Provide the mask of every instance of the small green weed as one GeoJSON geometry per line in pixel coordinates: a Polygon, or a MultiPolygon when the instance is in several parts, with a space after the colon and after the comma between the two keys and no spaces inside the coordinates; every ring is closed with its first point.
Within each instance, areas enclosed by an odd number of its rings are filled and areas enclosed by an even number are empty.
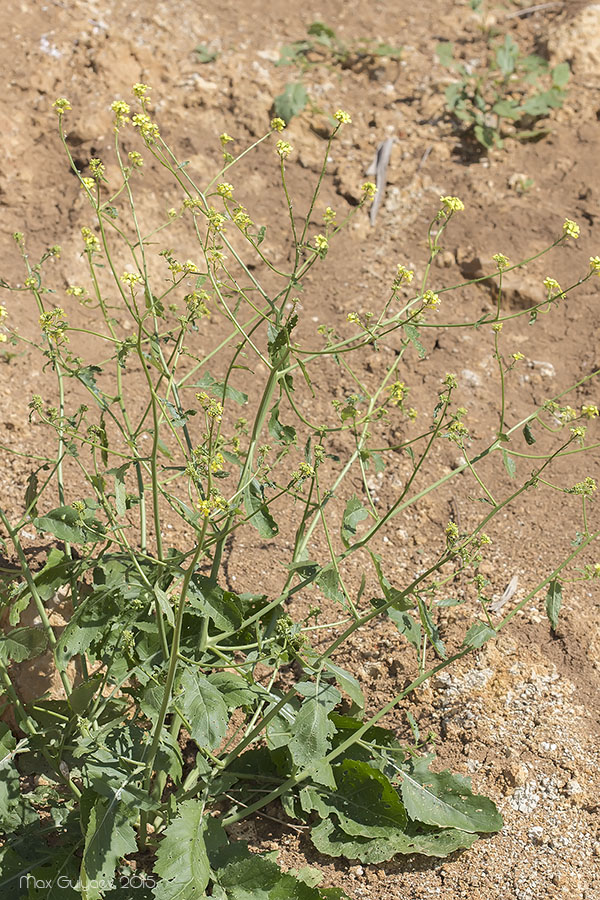
{"type": "MultiPolygon", "coordinates": [[[[542,590],[551,627],[557,629],[564,584],[600,577],[600,565],[589,563],[572,576],[567,567],[600,536],[590,524],[595,483],[589,476],[573,485],[551,475],[555,459],[587,452],[586,423],[599,416],[594,404],[575,409],[564,402],[573,387],[527,412],[514,371],[524,357],[509,346],[512,320],[550,312],[575,287],[600,273],[600,257],[566,290],[547,277],[547,299],[525,311],[503,310],[502,279],[512,264],[499,252],[489,264],[497,301],[474,321],[461,319],[446,295],[464,286],[429,286],[445,229],[465,207],[457,197],[443,197],[427,233],[429,254],[419,278],[400,262],[370,310],[349,312],[336,326],[306,322],[299,297],[344,224],[374,195],[374,185],[363,185],[363,202],[343,218],[318,202],[332,141],[351,116],[339,109],[307,208],[290,196],[286,171],[294,151],[275,118],[268,133],[233,157],[231,135],[222,133],[223,167],[201,184],[167,144],[150,115],[147,85],[136,84],[136,114],[124,100],[113,101],[115,139],[110,168],[94,157],[84,178],[70,156],[63,123],[71,104],[56,100],[61,138],[86,201],[80,275],[58,302],[53,267],[61,249],[55,244],[35,260],[22,233],[13,235],[25,269],[23,285],[1,284],[32,305],[39,323],[31,334],[20,333],[13,310],[0,305],[0,341],[40,355],[49,378],[29,403],[30,421],[48,435],[45,453],[33,456],[21,507],[11,515],[0,506],[0,547],[14,562],[2,572],[5,632],[0,638],[1,706],[13,725],[0,721],[0,891],[16,900],[132,900],[241,900],[249,897],[342,900],[344,891],[319,887],[316,872],[283,873],[274,859],[227,837],[228,827],[266,808],[288,822],[299,822],[319,852],[375,864],[402,853],[444,857],[503,826],[493,800],[474,793],[468,778],[432,770],[432,741],[408,712],[403,737],[380,723],[431,677],[493,638],[542,590]],[[507,613],[497,613],[480,567],[496,518],[549,488],[582,513],[570,552],[507,613]],[[442,372],[418,411],[409,404],[409,378],[437,329],[473,330],[488,346],[497,376],[497,422],[493,432],[472,436],[455,374],[442,372]],[[470,527],[451,521],[432,536],[419,565],[395,585],[384,536],[391,521],[461,476],[470,481],[470,527]],[[378,619],[401,641],[408,681],[374,713],[355,674],[344,667],[344,649],[378,619]],[[268,140],[280,177],[283,217],[258,227],[226,175],[254,148],[268,140]],[[24,702],[14,667],[49,655],[63,690],[24,702]],[[138,200],[145,187],[140,171],[150,156],[165,175],[173,206],[144,223],[138,200]],[[371,476],[401,463],[404,471],[385,507],[374,497],[371,476]],[[23,540],[32,530],[51,545],[42,569],[31,569],[23,540]],[[60,631],[52,620],[50,605],[59,588],[68,591],[72,612],[60,631]],[[434,450],[449,443],[461,454],[461,464],[440,474],[434,450]],[[347,387],[319,405],[318,386],[327,369],[347,387]],[[251,582],[247,563],[259,560],[269,572],[269,589],[251,582]],[[447,635],[442,610],[461,606],[460,631],[447,635]],[[290,249],[277,264],[267,251],[274,232],[290,249]],[[315,601],[298,617],[298,595],[315,601]],[[392,423],[400,424],[402,439],[389,442],[392,423]],[[20,623],[27,610],[35,624],[20,623]]],[[[579,235],[578,225],[567,219],[548,252],[579,235]]]]}
{"type": "Polygon", "coordinates": [[[449,113],[463,126],[463,135],[467,137],[472,134],[478,143],[487,150],[503,147],[503,139],[509,136],[521,140],[539,139],[549,132],[549,127],[534,127],[537,121],[548,116],[552,110],[562,106],[566,96],[566,87],[570,72],[568,64],[563,62],[551,69],[547,61],[538,55],[522,55],[518,45],[510,35],[506,35],[503,42],[497,46],[488,45],[486,59],[474,69],[455,58],[453,43],[439,43],[435,51],[442,65],[459,76],[458,80],[449,85],[444,92],[449,113]]]}
{"type": "MultiPolygon", "coordinates": [[[[347,44],[340,38],[332,28],[320,21],[315,21],[307,29],[307,38],[285,45],[280,52],[280,58],[274,65],[281,66],[295,66],[302,74],[319,65],[326,65],[332,68],[365,70],[371,68],[379,58],[399,59],[403,51],[386,43],[378,43],[369,39],[359,39],[347,44]]],[[[283,92],[274,99],[274,113],[286,122],[303,110],[309,101],[309,95],[302,82],[287,83],[283,92]]]]}

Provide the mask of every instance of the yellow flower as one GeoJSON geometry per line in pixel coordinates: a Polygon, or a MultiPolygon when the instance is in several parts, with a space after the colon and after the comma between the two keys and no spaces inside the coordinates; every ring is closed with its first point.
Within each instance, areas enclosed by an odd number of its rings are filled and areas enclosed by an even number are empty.
{"type": "Polygon", "coordinates": [[[6,318],[8,314],[7,311],[6,307],[2,305],[0,305],[0,321],[1,321],[6,318]]]}
{"type": "Polygon", "coordinates": [[[220,135],[220,140],[222,147],[225,147],[227,143],[235,141],[234,140],[234,138],[229,135],[229,134],[225,132],[220,135]]]}
{"type": "Polygon", "coordinates": [[[99,241],[95,234],[87,227],[81,227],[81,233],[87,250],[91,252],[98,252],[100,248],[99,247],[99,241]]]}
{"type": "Polygon", "coordinates": [[[144,277],[141,274],[137,273],[124,272],[120,277],[120,280],[125,284],[126,284],[133,290],[134,286],[142,282],[144,277]]]}
{"type": "Polygon", "coordinates": [[[590,264],[591,268],[594,272],[600,276],[600,256],[590,257],[590,264]]]}
{"type": "Polygon", "coordinates": [[[133,115],[132,122],[134,127],[138,127],[143,138],[148,144],[152,144],[161,136],[157,125],[151,121],[150,117],[146,113],[133,115]]]}
{"type": "Polygon", "coordinates": [[[516,352],[511,355],[512,359],[516,362],[521,360],[525,358],[523,354],[519,352],[516,352]]]}
{"type": "Polygon", "coordinates": [[[52,105],[59,117],[63,116],[64,112],[72,109],[69,100],[63,97],[58,97],[52,105]]]}
{"type": "Polygon", "coordinates": [[[220,183],[217,187],[217,193],[222,197],[228,199],[233,199],[233,185],[229,183],[220,183]]]}
{"type": "Polygon", "coordinates": [[[396,406],[400,406],[408,393],[409,390],[404,382],[393,382],[388,389],[390,393],[390,402],[396,406]]]}
{"type": "Polygon", "coordinates": [[[152,90],[149,86],[143,83],[135,83],[132,88],[134,95],[140,100],[144,98],[147,91],[152,90]]]}
{"type": "Polygon", "coordinates": [[[503,327],[503,323],[501,322],[494,322],[492,325],[492,330],[496,333],[502,332],[501,331],[503,327]]]}
{"type": "Polygon", "coordinates": [[[324,224],[327,226],[335,224],[336,213],[331,207],[327,207],[324,213],[323,218],[324,224]]]}
{"type": "Polygon", "coordinates": [[[82,189],[86,189],[89,193],[90,192],[94,191],[96,183],[94,178],[88,177],[81,177],[81,185],[82,189]]]}
{"type": "Polygon", "coordinates": [[[595,405],[583,405],[581,411],[581,416],[585,418],[591,419],[599,416],[600,413],[598,407],[595,405]]]}
{"type": "Polygon", "coordinates": [[[401,286],[403,282],[409,283],[413,281],[414,275],[414,271],[407,268],[404,265],[400,264],[397,267],[397,274],[392,286],[395,291],[401,286]]]}
{"type": "Polygon", "coordinates": [[[558,282],[554,279],[550,277],[546,277],[543,283],[549,293],[556,292],[561,292],[562,290],[558,282]]]}
{"type": "Polygon", "coordinates": [[[350,124],[352,120],[350,115],[346,112],[340,109],[339,109],[334,113],[334,118],[341,124],[350,124]]]}
{"type": "Polygon", "coordinates": [[[377,191],[377,188],[375,184],[371,182],[366,182],[362,185],[361,189],[363,193],[365,199],[372,199],[375,195],[377,191]]]}
{"type": "Polygon", "coordinates": [[[279,139],[276,144],[276,150],[278,154],[282,160],[286,159],[292,151],[292,146],[286,141],[279,139]]]}
{"type": "Polygon", "coordinates": [[[140,153],[136,151],[131,151],[128,153],[128,157],[133,168],[141,168],[144,163],[143,159],[140,153]]]}
{"type": "Polygon", "coordinates": [[[115,114],[115,128],[118,128],[125,123],[129,121],[130,106],[125,101],[119,100],[115,100],[111,105],[111,109],[115,114]]]}
{"type": "Polygon", "coordinates": [[[577,239],[580,235],[580,226],[570,219],[566,219],[563,225],[563,233],[565,237],[571,237],[577,239]]]}
{"type": "Polygon", "coordinates": [[[437,309],[441,302],[440,298],[436,293],[431,290],[427,290],[423,296],[423,302],[424,308],[433,309],[437,309]]]}
{"type": "Polygon", "coordinates": [[[464,205],[462,201],[457,197],[453,196],[441,196],[440,199],[444,206],[446,211],[450,213],[464,210],[464,205]]]}
{"type": "Polygon", "coordinates": [[[169,218],[169,219],[173,219],[177,217],[179,215],[178,214],[177,210],[173,207],[166,212],[169,218]]]}
{"type": "Polygon", "coordinates": [[[315,243],[316,249],[320,256],[323,257],[326,255],[329,246],[328,239],[322,234],[318,234],[315,238],[315,243]]]}
{"type": "Polygon", "coordinates": [[[509,263],[509,259],[503,253],[498,253],[493,255],[492,259],[496,262],[499,270],[501,270],[507,267],[509,263]]]}
{"type": "Polygon", "coordinates": [[[101,160],[97,158],[91,158],[89,162],[89,167],[93,174],[95,178],[99,180],[104,178],[105,174],[105,167],[101,160]]]}
{"type": "Polygon", "coordinates": [[[347,321],[351,323],[359,325],[361,324],[360,319],[357,313],[355,312],[351,312],[347,314],[347,321]]]}
{"type": "Polygon", "coordinates": [[[589,476],[583,481],[575,484],[568,492],[580,495],[589,496],[597,490],[597,486],[595,480],[589,476]]]}
{"type": "Polygon", "coordinates": [[[274,117],[271,121],[270,126],[272,131],[280,132],[286,127],[286,123],[282,118],[278,117],[274,117]]]}

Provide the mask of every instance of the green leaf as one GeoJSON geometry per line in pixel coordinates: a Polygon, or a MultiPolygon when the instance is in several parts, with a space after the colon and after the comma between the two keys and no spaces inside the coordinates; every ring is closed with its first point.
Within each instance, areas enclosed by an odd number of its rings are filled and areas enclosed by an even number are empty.
{"type": "Polygon", "coordinates": [[[478,142],[487,149],[490,149],[494,147],[502,148],[503,144],[496,130],[486,125],[478,124],[474,126],[474,134],[478,142]]]}
{"type": "Polygon", "coordinates": [[[163,878],[154,890],[155,900],[200,900],[206,896],[205,892],[210,876],[210,867],[205,843],[204,804],[196,800],[185,800],[179,805],[177,817],[170,823],[158,848],[154,871],[163,878]]]}
{"type": "Polygon", "coordinates": [[[333,814],[338,818],[340,828],[349,836],[382,837],[392,837],[405,830],[408,821],[405,808],[398,794],[384,774],[371,766],[368,762],[354,759],[345,759],[341,765],[332,768],[338,790],[329,792],[320,787],[311,789],[315,809],[323,819],[333,814]]]}
{"type": "Polygon", "coordinates": [[[248,401],[248,395],[223,382],[217,381],[209,372],[205,372],[200,380],[193,386],[203,390],[215,397],[222,403],[229,399],[242,406],[248,401]]]}
{"type": "Polygon", "coordinates": [[[285,87],[283,92],[274,99],[274,109],[275,115],[283,119],[288,124],[294,116],[301,112],[306,106],[308,99],[308,94],[303,84],[299,83],[288,83],[285,87]]]}
{"type": "Polygon", "coordinates": [[[352,700],[353,706],[351,712],[362,715],[365,705],[364,697],[359,683],[356,678],[344,669],[334,664],[330,660],[326,659],[324,663],[325,668],[334,675],[337,683],[344,693],[352,700]]]}
{"type": "Polygon", "coordinates": [[[106,886],[113,885],[115,870],[121,859],[128,854],[136,852],[137,848],[134,831],[129,820],[136,813],[127,813],[118,801],[98,798],[95,803],[90,815],[86,831],[83,861],[87,878],[90,883],[85,900],[100,900],[104,891],[93,882],[102,883],[106,886]]]}
{"type": "Polygon", "coordinates": [[[37,516],[37,506],[37,502],[38,480],[37,472],[34,471],[29,475],[24,500],[25,509],[33,516],[37,516]]]}
{"type": "Polygon", "coordinates": [[[329,819],[323,821],[311,831],[311,840],[318,851],[333,857],[343,856],[349,859],[357,859],[364,863],[375,864],[389,860],[397,854],[420,854],[433,857],[445,857],[458,849],[470,847],[477,839],[477,835],[450,828],[432,832],[408,834],[399,832],[390,837],[371,839],[359,836],[349,837],[329,819]]]}
{"type": "Polygon", "coordinates": [[[506,35],[504,43],[496,51],[496,60],[497,64],[505,78],[512,73],[515,69],[516,60],[519,54],[519,47],[510,35],[506,35]]]}
{"type": "Polygon", "coordinates": [[[439,656],[443,659],[447,659],[447,654],[443,643],[440,637],[438,628],[433,621],[430,613],[425,603],[421,598],[417,598],[417,603],[420,615],[421,623],[434,648],[439,656]]]}
{"type": "Polygon", "coordinates": [[[223,589],[208,577],[195,574],[188,588],[190,607],[198,609],[210,617],[220,631],[229,633],[237,631],[240,627],[243,619],[243,605],[239,597],[234,593],[223,589]]]}
{"type": "Polygon", "coordinates": [[[536,440],[532,433],[531,428],[528,422],[523,429],[523,433],[526,443],[529,445],[536,443],[536,440]]]}
{"type": "Polygon", "coordinates": [[[170,600],[166,592],[156,585],[154,585],[153,592],[159,607],[171,627],[174,627],[175,623],[175,618],[173,608],[170,600]]]}
{"type": "Polygon", "coordinates": [[[254,683],[249,684],[244,677],[227,672],[216,672],[207,676],[210,683],[215,686],[222,696],[228,709],[235,709],[240,708],[251,709],[259,698],[268,699],[270,695],[258,684],[254,683]]]}
{"type": "Polygon", "coordinates": [[[279,529],[277,524],[273,518],[265,501],[261,484],[256,478],[253,478],[244,490],[243,494],[246,511],[248,515],[248,520],[258,531],[262,538],[272,538],[278,533],[279,529]]]}
{"type": "Polygon", "coordinates": [[[426,355],[426,351],[420,340],[420,333],[417,327],[411,324],[407,324],[403,326],[405,334],[416,350],[419,359],[423,359],[426,355]]]}
{"type": "Polygon", "coordinates": [[[279,443],[286,445],[296,443],[296,429],[292,426],[282,424],[279,419],[279,410],[281,399],[276,401],[271,409],[268,424],[268,430],[270,435],[279,443]]]}
{"type": "Polygon", "coordinates": [[[315,582],[325,597],[337,602],[343,602],[343,596],[339,588],[339,577],[332,562],[322,568],[315,580],[315,582]]]}
{"type": "Polygon", "coordinates": [[[126,498],[125,475],[131,463],[126,463],[121,466],[116,468],[107,470],[106,474],[111,474],[114,476],[115,504],[118,517],[123,517],[126,512],[126,498]]]}
{"type": "Polygon", "coordinates": [[[224,900],[347,900],[347,895],[338,888],[320,889],[307,883],[307,880],[300,880],[290,873],[283,873],[275,861],[256,853],[250,853],[242,842],[237,842],[226,849],[232,858],[227,865],[219,868],[215,873],[216,883],[223,893],[217,894],[213,886],[212,897],[224,900]]]}
{"type": "Polygon", "coordinates": [[[0,721],[0,822],[5,832],[18,827],[19,820],[14,818],[15,811],[21,802],[20,797],[19,774],[14,764],[12,754],[16,747],[16,740],[6,723],[0,721]]]}
{"type": "Polygon", "coordinates": [[[454,66],[455,62],[453,54],[454,52],[454,45],[450,42],[442,42],[437,44],[435,51],[441,65],[447,68],[451,68],[454,66]]]}
{"type": "Polygon", "coordinates": [[[516,472],[516,465],[513,457],[509,455],[503,447],[502,452],[502,456],[506,470],[510,478],[515,478],[516,472]]]}
{"type": "Polygon", "coordinates": [[[80,716],[84,716],[93,697],[103,681],[102,675],[98,674],[94,676],[74,687],[68,699],[69,704],[74,713],[80,716]]]}
{"type": "Polygon", "coordinates": [[[496,102],[492,107],[492,111],[502,117],[517,120],[522,116],[522,111],[518,101],[503,99],[496,102]]]}
{"type": "Polygon", "coordinates": [[[570,77],[570,65],[566,62],[562,62],[552,69],[552,82],[555,87],[560,89],[564,89],[570,77]]]}
{"type": "Polygon", "coordinates": [[[552,630],[555,631],[557,627],[559,614],[562,603],[562,587],[561,583],[558,579],[554,579],[549,583],[546,598],[546,612],[551,625],[552,630]]]}
{"type": "Polygon", "coordinates": [[[394,623],[399,631],[409,642],[414,647],[419,651],[421,647],[421,626],[408,611],[401,611],[391,608],[388,611],[388,616],[394,623]]]}
{"type": "Polygon", "coordinates": [[[216,60],[218,55],[216,51],[210,49],[207,45],[199,44],[194,50],[197,62],[204,64],[210,63],[216,60]]]}
{"type": "Polygon", "coordinates": [[[463,641],[463,646],[469,646],[473,648],[479,648],[489,640],[497,635],[496,629],[491,627],[486,623],[477,620],[468,630],[463,641]]]}
{"type": "Polygon", "coordinates": [[[227,707],[221,693],[216,686],[211,683],[207,678],[191,668],[184,670],[181,679],[181,693],[176,696],[174,700],[189,723],[192,737],[201,747],[212,749],[217,747],[225,735],[227,729],[228,717],[227,707]]]}
{"type": "Polygon", "coordinates": [[[398,771],[401,781],[402,797],[409,816],[419,822],[444,828],[455,828],[469,833],[498,831],[502,827],[503,821],[497,809],[491,800],[483,796],[472,794],[470,780],[446,771],[434,773],[427,769],[430,758],[425,757],[417,760],[409,760],[398,771]]]}
{"type": "Polygon", "coordinates": [[[33,523],[37,530],[53,534],[61,540],[74,544],[91,543],[105,540],[105,528],[103,524],[94,518],[94,510],[88,506],[81,514],[71,506],[62,506],[51,511],[45,515],[34,519],[33,523]]]}
{"type": "Polygon", "coordinates": [[[47,637],[45,631],[40,627],[22,627],[13,630],[4,635],[0,635],[0,660],[6,664],[12,661],[17,663],[39,656],[47,649],[47,637]]]}
{"type": "Polygon", "coordinates": [[[184,411],[179,408],[169,400],[165,399],[164,402],[168,417],[173,427],[177,428],[184,427],[188,422],[190,417],[196,415],[196,410],[191,409],[184,411]]]}
{"type": "Polygon", "coordinates": [[[341,529],[341,537],[345,546],[349,547],[351,542],[356,536],[358,523],[362,521],[368,517],[368,512],[362,505],[355,493],[348,501],[345,508],[341,529]]]}
{"type": "Polygon", "coordinates": [[[315,683],[302,683],[296,686],[296,690],[303,693],[306,697],[291,728],[291,739],[287,745],[294,763],[300,768],[307,767],[324,757],[330,748],[330,738],[334,728],[328,717],[329,712],[341,701],[341,694],[330,684],[322,680],[315,683]]]}

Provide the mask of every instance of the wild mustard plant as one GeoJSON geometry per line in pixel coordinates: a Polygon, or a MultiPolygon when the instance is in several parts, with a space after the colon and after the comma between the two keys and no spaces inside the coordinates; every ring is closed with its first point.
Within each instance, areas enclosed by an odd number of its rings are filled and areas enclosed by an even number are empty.
{"type": "MultiPolygon", "coordinates": [[[[22,233],[14,235],[27,274],[20,291],[38,312],[39,334],[19,333],[9,299],[0,308],[3,340],[41,353],[56,385],[30,400],[30,420],[49,432],[48,450],[31,473],[20,516],[0,510],[4,542],[21,567],[6,587],[10,631],[0,641],[0,681],[17,729],[0,724],[1,764],[8,788],[0,797],[0,815],[7,837],[0,853],[3,884],[25,897],[24,874],[92,900],[134,882],[156,898],[233,897],[248,880],[271,896],[344,897],[343,891],[321,890],[280,871],[275,862],[227,839],[226,828],[278,800],[282,815],[305,823],[319,852],[377,863],[402,852],[444,856],[503,825],[494,803],[448,772],[434,773],[415,722],[410,741],[377,724],[430,677],[493,638],[542,589],[554,629],[571,563],[599,537],[589,522],[597,484],[589,476],[568,485],[551,480],[554,461],[591,450],[585,427],[599,416],[595,403],[576,409],[564,403],[577,384],[508,427],[506,406],[521,353],[504,346],[503,324],[517,317],[548,313],[577,285],[600,273],[600,257],[591,258],[589,271],[564,291],[548,276],[546,301],[516,314],[503,307],[502,277],[514,267],[501,252],[493,256],[498,289],[494,308],[476,321],[442,322],[446,293],[458,287],[430,286],[432,267],[447,226],[466,208],[458,197],[445,197],[428,230],[429,257],[420,275],[400,262],[391,267],[388,295],[340,323],[307,333],[298,296],[307,273],[325,260],[332,240],[376,191],[366,182],[361,204],[340,222],[329,206],[314,225],[330,145],[351,116],[338,110],[305,219],[296,215],[285,172],[294,155],[277,118],[266,135],[234,157],[226,149],[234,139],[222,133],[223,169],[202,186],[164,141],[150,114],[147,85],[136,84],[132,103],[114,100],[114,156],[121,174],[118,186],[108,183],[103,160],[89,165],[94,177],[79,177],[90,209],[81,231],[83,272],[58,306],[47,263],[61,251],[53,246],[33,265],[22,233]],[[491,612],[486,579],[478,572],[495,518],[525,494],[546,487],[581,505],[581,526],[570,553],[504,616],[491,612]],[[443,372],[429,406],[409,406],[411,353],[422,356],[428,328],[477,329],[491,341],[498,378],[498,423],[492,439],[476,445],[456,374],[443,372]],[[424,566],[396,587],[378,543],[393,519],[465,472],[478,492],[479,521],[467,531],[454,520],[444,526],[424,566]],[[414,657],[414,679],[375,713],[366,717],[362,684],[342,664],[347,640],[380,617],[399,630],[414,657]],[[234,165],[263,142],[270,142],[285,202],[292,262],[276,265],[264,248],[267,231],[238,200],[234,165]],[[139,170],[152,157],[175,185],[164,221],[145,228],[138,215],[139,170]],[[65,695],[23,703],[12,667],[49,649],[65,695]],[[447,584],[461,578],[477,592],[462,639],[448,650],[440,616],[447,584]],[[270,572],[269,591],[228,580],[229,553],[257,555],[266,541],[286,563],[270,572]],[[409,472],[387,508],[375,500],[369,472],[383,470],[400,453],[409,472]],[[329,414],[313,404],[315,375],[331,362],[352,391],[331,399],[329,414]],[[41,571],[30,570],[21,532],[32,527],[55,542],[41,571]],[[73,612],[62,634],[53,625],[47,603],[59,586],[68,586],[73,612]],[[462,461],[455,469],[429,476],[434,449],[447,440],[460,450],[462,461]],[[194,240],[193,257],[161,242],[168,229],[183,221],[194,240]],[[355,557],[370,565],[378,596],[367,599],[348,564],[355,557]],[[362,365],[393,336],[399,348],[373,379],[362,365]],[[487,462],[499,458],[513,481],[511,489],[490,484],[487,462]],[[294,619],[294,598],[310,590],[317,599],[303,620],[294,619]],[[406,424],[406,437],[391,445],[388,426],[393,416],[406,424]],[[122,151],[122,130],[137,134],[144,151],[122,151]],[[24,766],[44,777],[33,791],[19,780],[24,766]],[[94,341],[94,360],[77,355],[82,334],[94,341]],[[19,617],[32,605],[42,624],[22,627],[19,617]],[[532,452],[536,429],[549,435],[542,452],[532,452]],[[362,487],[362,499],[347,486],[356,475],[362,487]],[[165,522],[179,521],[168,544],[165,522]],[[236,549],[239,533],[254,549],[236,549]],[[83,328],[73,303],[86,308],[83,328]],[[320,607],[338,611],[331,622],[320,607]]],[[[66,153],[65,118],[71,105],[64,97],[54,103],[66,153]]],[[[599,578],[599,563],[575,568],[572,581],[599,578]]],[[[569,219],[546,252],[580,233],[569,219]]]]}

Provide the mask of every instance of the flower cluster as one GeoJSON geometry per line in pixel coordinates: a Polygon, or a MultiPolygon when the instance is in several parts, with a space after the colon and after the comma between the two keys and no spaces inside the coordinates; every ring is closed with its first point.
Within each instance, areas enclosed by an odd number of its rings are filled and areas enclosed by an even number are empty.
{"type": "Polygon", "coordinates": [[[117,129],[129,121],[130,107],[125,101],[119,100],[115,100],[111,105],[111,109],[115,115],[115,129],[117,129]]]}
{"type": "Polygon", "coordinates": [[[568,238],[569,237],[576,239],[580,236],[580,229],[579,225],[570,219],[566,219],[563,225],[563,235],[568,238]]]}
{"type": "Polygon", "coordinates": [[[120,276],[120,280],[125,284],[129,286],[132,291],[136,285],[142,283],[144,279],[142,275],[138,273],[125,272],[120,276]]]}
{"type": "Polygon", "coordinates": [[[91,158],[89,161],[89,167],[93,175],[96,180],[105,180],[105,167],[101,160],[97,158],[91,158]]]}
{"type": "Polygon", "coordinates": [[[591,419],[599,416],[600,412],[596,405],[584,405],[581,409],[581,417],[591,419]]]}
{"type": "Polygon", "coordinates": [[[132,168],[141,168],[144,164],[143,158],[138,151],[131,151],[128,153],[128,157],[131,164],[132,168]]]}
{"type": "Polygon", "coordinates": [[[505,269],[509,264],[509,258],[505,256],[505,255],[501,253],[497,253],[492,256],[492,258],[496,263],[499,270],[505,269]]]}
{"type": "Polygon", "coordinates": [[[346,111],[339,109],[334,113],[334,119],[340,124],[350,124],[352,121],[351,117],[346,111]]]}
{"type": "Polygon", "coordinates": [[[327,253],[329,245],[328,239],[322,234],[316,235],[314,240],[315,244],[315,248],[318,254],[321,258],[325,257],[327,253]]]}
{"type": "Polygon", "coordinates": [[[233,199],[233,191],[234,189],[232,184],[225,182],[217,185],[217,191],[218,195],[226,199],[233,199]]]}
{"type": "Polygon", "coordinates": [[[65,333],[68,327],[68,322],[64,319],[65,313],[62,308],[56,308],[52,310],[42,313],[39,318],[39,323],[42,331],[48,338],[48,339],[57,343],[69,340],[65,333]]]}
{"type": "Polygon", "coordinates": [[[152,88],[147,85],[143,83],[135,83],[132,88],[134,95],[140,100],[146,99],[145,95],[152,88]]]}
{"type": "Polygon", "coordinates": [[[271,121],[270,126],[272,131],[281,132],[286,127],[286,123],[282,118],[278,117],[274,117],[271,121]]]}
{"type": "Polygon", "coordinates": [[[365,182],[361,187],[363,194],[363,199],[373,199],[377,191],[376,185],[372,182],[365,182]]]}
{"type": "Polygon", "coordinates": [[[559,283],[555,279],[550,277],[546,277],[543,283],[547,290],[549,295],[553,293],[563,293],[559,283]]]}
{"type": "Polygon", "coordinates": [[[223,496],[218,491],[213,490],[208,498],[200,499],[196,501],[196,505],[200,513],[203,517],[207,518],[216,511],[226,511],[229,507],[227,502],[223,496]]]}
{"type": "Polygon", "coordinates": [[[223,405],[215,399],[210,397],[206,392],[201,392],[196,394],[196,398],[209,417],[217,421],[221,421],[223,413],[223,405]]]}
{"type": "Polygon", "coordinates": [[[207,305],[210,298],[208,292],[200,290],[202,291],[195,291],[188,294],[183,298],[190,318],[194,318],[211,315],[207,305]]]}
{"type": "Polygon", "coordinates": [[[58,97],[52,105],[59,117],[62,117],[63,113],[72,109],[69,100],[63,97],[58,97]]]}
{"type": "Polygon", "coordinates": [[[396,381],[390,385],[389,389],[390,395],[390,403],[395,406],[401,406],[409,391],[409,389],[404,382],[396,381]]]}
{"type": "Polygon", "coordinates": [[[571,493],[584,496],[591,496],[597,489],[597,485],[594,479],[588,476],[584,481],[576,483],[572,488],[568,489],[567,493],[571,493]]]}
{"type": "Polygon", "coordinates": [[[155,143],[160,136],[158,125],[152,122],[149,116],[145,113],[140,113],[133,116],[132,120],[132,124],[139,129],[142,136],[145,141],[148,145],[155,143]]]}
{"type": "Polygon", "coordinates": [[[422,299],[423,301],[423,308],[436,310],[438,308],[441,302],[440,297],[436,293],[431,290],[427,290],[423,295],[422,299]]]}
{"type": "Polygon", "coordinates": [[[590,257],[590,264],[591,270],[595,273],[600,276],[600,256],[590,257]]]}
{"type": "Polygon", "coordinates": [[[464,204],[457,196],[443,196],[439,198],[443,205],[443,209],[442,212],[449,214],[459,211],[463,211],[465,209],[464,204]]]}
{"type": "Polygon", "coordinates": [[[86,252],[92,253],[99,252],[100,248],[99,241],[97,237],[90,228],[84,226],[81,228],[81,232],[85,245],[86,252]]]}
{"type": "Polygon", "coordinates": [[[397,273],[392,285],[392,289],[395,291],[401,287],[403,283],[411,283],[414,277],[414,271],[407,268],[400,263],[397,267],[397,273]]]}
{"type": "Polygon", "coordinates": [[[217,212],[217,210],[212,207],[208,210],[207,216],[209,223],[209,228],[216,232],[221,232],[224,230],[225,220],[226,222],[225,216],[217,212]]]}
{"type": "Polygon", "coordinates": [[[245,207],[240,204],[234,209],[232,217],[234,224],[245,234],[247,234],[248,230],[254,223],[250,216],[249,216],[245,207]]]}
{"type": "Polygon", "coordinates": [[[284,160],[288,158],[293,149],[290,143],[281,139],[276,142],[276,150],[281,159],[284,160]]]}
{"type": "Polygon", "coordinates": [[[336,212],[332,208],[328,206],[325,211],[323,215],[323,221],[326,226],[330,226],[335,225],[336,221],[336,212]]]}

